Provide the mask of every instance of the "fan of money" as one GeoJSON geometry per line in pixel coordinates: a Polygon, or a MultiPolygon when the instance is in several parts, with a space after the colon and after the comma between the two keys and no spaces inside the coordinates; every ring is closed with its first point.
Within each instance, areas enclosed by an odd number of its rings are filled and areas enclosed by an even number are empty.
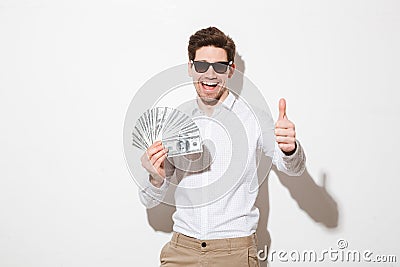
{"type": "Polygon", "coordinates": [[[143,150],[145,150],[157,140],[161,140],[163,144],[168,150],[168,157],[171,157],[181,155],[185,155],[202,152],[202,148],[199,128],[188,115],[176,109],[168,107],[157,107],[148,110],[142,114],[142,115],[137,121],[132,133],[133,139],[133,146],[143,150]]]}

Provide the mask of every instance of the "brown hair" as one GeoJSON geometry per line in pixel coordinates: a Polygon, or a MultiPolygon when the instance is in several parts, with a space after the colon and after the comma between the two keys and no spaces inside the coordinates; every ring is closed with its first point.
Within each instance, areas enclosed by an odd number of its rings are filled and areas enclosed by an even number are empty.
{"type": "Polygon", "coordinates": [[[234,42],[230,37],[226,35],[216,27],[207,27],[209,28],[202,29],[198,31],[190,37],[188,47],[188,52],[189,60],[194,60],[196,51],[200,48],[206,46],[214,46],[219,48],[223,48],[227,53],[228,61],[234,61],[235,51],[235,46],[234,42]]]}

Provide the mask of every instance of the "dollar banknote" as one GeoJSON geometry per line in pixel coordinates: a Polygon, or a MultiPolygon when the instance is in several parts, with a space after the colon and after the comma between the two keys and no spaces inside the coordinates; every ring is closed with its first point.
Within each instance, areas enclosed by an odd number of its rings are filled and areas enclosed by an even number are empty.
{"type": "Polygon", "coordinates": [[[132,145],[140,149],[145,150],[153,144],[156,140],[161,140],[163,144],[168,150],[168,157],[172,157],[180,155],[185,155],[202,152],[202,148],[200,132],[197,125],[194,122],[187,114],[175,109],[167,107],[157,107],[148,110],[141,115],[132,130],[132,145]]]}
{"type": "Polygon", "coordinates": [[[202,152],[202,146],[201,139],[199,135],[194,135],[190,136],[188,135],[172,139],[162,140],[163,146],[168,149],[168,157],[172,157],[176,156],[185,155],[202,152]]]}

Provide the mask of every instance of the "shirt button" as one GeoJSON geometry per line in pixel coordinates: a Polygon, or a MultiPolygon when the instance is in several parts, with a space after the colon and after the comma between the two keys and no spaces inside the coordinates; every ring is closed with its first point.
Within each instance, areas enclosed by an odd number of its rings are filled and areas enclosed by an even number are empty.
{"type": "Polygon", "coordinates": [[[201,245],[203,248],[206,247],[206,242],[202,242],[201,245]]]}

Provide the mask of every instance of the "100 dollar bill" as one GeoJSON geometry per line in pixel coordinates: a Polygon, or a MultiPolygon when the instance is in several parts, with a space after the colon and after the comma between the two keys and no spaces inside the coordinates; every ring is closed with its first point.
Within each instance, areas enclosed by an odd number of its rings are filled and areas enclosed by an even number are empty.
{"type": "Polygon", "coordinates": [[[172,157],[176,156],[185,155],[202,152],[203,151],[201,141],[201,139],[199,135],[196,135],[192,136],[181,136],[177,138],[170,139],[164,140],[162,142],[164,146],[164,147],[168,149],[168,157],[172,157]]]}

